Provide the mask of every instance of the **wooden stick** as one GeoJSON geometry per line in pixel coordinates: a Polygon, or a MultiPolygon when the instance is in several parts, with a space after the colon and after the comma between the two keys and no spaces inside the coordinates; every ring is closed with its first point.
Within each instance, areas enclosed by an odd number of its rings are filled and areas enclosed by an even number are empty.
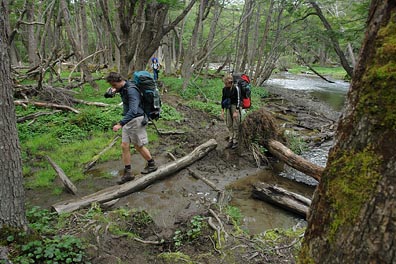
{"type": "MultiPolygon", "coordinates": [[[[195,178],[201,180],[210,187],[214,190],[219,192],[223,191],[222,190],[218,188],[215,184],[206,178],[193,171],[191,168],[186,168],[191,175],[195,178]]],[[[175,162],[176,158],[172,153],[168,153],[168,154],[175,162]]]]}
{"type": "Polygon", "coordinates": [[[101,156],[102,155],[114,146],[114,145],[120,137],[118,134],[117,136],[115,136],[111,143],[105,148],[97,155],[95,155],[93,159],[86,165],[84,169],[84,173],[86,172],[94,166],[101,156]]]}
{"type": "Polygon", "coordinates": [[[61,167],[60,167],[48,156],[46,156],[47,159],[50,163],[54,169],[68,191],[75,195],[77,193],[77,189],[64,172],[61,167]]]}

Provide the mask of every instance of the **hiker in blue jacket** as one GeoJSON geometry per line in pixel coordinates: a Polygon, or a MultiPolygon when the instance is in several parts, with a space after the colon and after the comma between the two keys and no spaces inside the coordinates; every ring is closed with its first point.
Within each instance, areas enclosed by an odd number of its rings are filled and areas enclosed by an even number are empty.
{"type": "Polygon", "coordinates": [[[113,126],[113,131],[116,132],[122,128],[122,141],[121,145],[122,151],[122,158],[124,165],[124,173],[122,177],[117,183],[121,184],[134,179],[131,168],[131,161],[130,144],[133,144],[137,152],[147,161],[147,166],[140,172],[143,174],[147,174],[157,170],[157,166],[149,151],[145,146],[148,142],[146,127],[147,121],[141,106],[141,96],[134,83],[126,80],[118,73],[114,72],[110,72],[106,79],[106,80],[111,86],[105,94],[105,98],[112,97],[117,93],[120,93],[123,104],[123,117],[117,124],[113,126]]]}
{"type": "Polygon", "coordinates": [[[228,144],[226,148],[236,149],[238,146],[238,141],[241,119],[241,111],[240,113],[241,105],[241,94],[238,87],[235,85],[233,85],[233,81],[232,76],[227,76],[223,79],[224,83],[224,87],[222,91],[222,106],[221,115],[223,119],[225,115],[225,119],[228,130],[229,131],[228,144]]]}
{"type": "Polygon", "coordinates": [[[160,65],[157,58],[155,56],[153,59],[152,57],[152,62],[151,67],[153,71],[154,79],[154,80],[158,80],[158,76],[160,67],[160,65]]]}

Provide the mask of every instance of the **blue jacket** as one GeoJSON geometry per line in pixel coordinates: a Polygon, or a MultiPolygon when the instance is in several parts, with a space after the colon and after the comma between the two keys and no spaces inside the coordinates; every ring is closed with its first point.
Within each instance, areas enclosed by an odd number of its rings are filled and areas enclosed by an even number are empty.
{"type": "Polygon", "coordinates": [[[123,119],[119,122],[122,126],[129,122],[131,120],[137,117],[145,115],[144,114],[144,112],[142,108],[141,97],[141,96],[134,83],[130,82],[131,81],[126,81],[125,85],[119,90],[119,92],[121,96],[123,104],[123,119]]]}

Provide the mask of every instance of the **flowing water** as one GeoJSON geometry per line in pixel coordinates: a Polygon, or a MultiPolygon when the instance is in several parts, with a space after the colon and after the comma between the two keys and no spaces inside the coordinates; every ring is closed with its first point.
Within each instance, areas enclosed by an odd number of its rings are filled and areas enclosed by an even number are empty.
{"type": "Polygon", "coordinates": [[[272,86],[281,89],[287,89],[305,91],[307,92],[320,101],[326,103],[336,111],[341,111],[343,107],[345,99],[345,96],[349,88],[349,83],[341,80],[331,80],[335,83],[330,83],[316,76],[308,75],[295,75],[287,73],[281,73],[283,74],[278,74],[266,81],[266,85],[272,86]]]}
{"type": "MultiPolygon", "coordinates": [[[[231,203],[239,207],[245,217],[243,222],[252,234],[264,232],[266,229],[279,227],[286,228],[306,224],[304,219],[277,207],[264,202],[255,200],[251,198],[251,190],[241,189],[234,192],[234,197],[231,203]]],[[[272,77],[266,82],[266,86],[270,86],[276,89],[296,90],[308,93],[316,100],[329,106],[333,111],[338,112],[342,111],[344,104],[346,95],[349,88],[349,83],[337,80],[332,83],[327,82],[316,76],[300,75],[295,75],[284,73],[272,77]]],[[[247,176],[250,178],[268,183],[277,185],[310,198],[314,189],[318,182],[314,179],[286,165],[280,170],[276,171],[263,171],[255,175],[247,176]]],[[[334,142],[327,142],[318,147],[310,150],[302,154],[304,158],[320,166],[325,167],[329,150],[334,142]]],[[[249,179],[245,179],[234,183],[230,186],[246,185],[243,181],[249,181],[249,179]]]]}

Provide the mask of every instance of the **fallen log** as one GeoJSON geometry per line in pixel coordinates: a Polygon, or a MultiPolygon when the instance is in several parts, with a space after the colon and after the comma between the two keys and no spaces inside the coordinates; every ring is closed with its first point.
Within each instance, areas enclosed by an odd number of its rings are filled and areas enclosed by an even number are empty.
{"type": "Polygon", "coordinates": [[[257,199],[263,200],[298,214],[302,216],[307,217],[311,203],[311,200],[299,194],[291,192],[280,187],[271,185],[262,182],[254,185],[254,190],[253,188],[252,196],[257,199]]]}
{"type": "Polygon", "coordinates": [[[57,109],[68,110],[78,114],[80,113],[79,111],[69,106],[65,105],[61,105],[45,102],[40,102],[25,100],[15,100],[14,103],[16,105],[21,105],[23,106],[27,104],[31,104],[35,106],[42,107],[53,108],[57,109]]]}
{"type": "Polygon", "coordinates": [[[313,163],[307,160],[296,154],[289,149],[280,142],[272,139],[268,140],[268,150],[275,156],[290,166],[301,172],[305,173],[307,175],[311,176],[319,181],[322,173],[323,173],[324,168],[313,163]]]}
{"type": "Polygon", "coordinates": [[[314,178],[319,181],[324,168],[313,163],[295,154],[295,153],[280,142],[283,137],[274,117],[271,113],[264,109],[260,109],[247,115],[242,123],[241,136],[243,145],[248,146],[252,144],[252,142],[257,142],[262,146],[263,146],[273,155],[290,166],[314,178]]]}
{"type": "Polygon", "coordinates": [[[27,115],[22,117],[18,117],[17,119],[17,123],[21,123],[31,119],[35,119],[40,116],[45,115],[50,115],[60,112],[60,110],[56,110],[52,112],[39,112],[27,115]]]}
{"type": "Polygon", "coordinates": [[[73,183],[71,181],[64,172],[62,168],[55,163],[49,156],[46,156],[47,159],[56,172],[57,174],[60,178],[66,189],[70,192],[75,195],[77,193],[77,189],[73,183]]]}
{"type": "Polygon", "coordinates": [[[77,209],[89,207],[93,202],[103,203],[125,196],[129,194],[143,189],[155,181],[166,177],[186,167],[205,156],[212,150],[216,148],[217,144],[216,140],[210,138],[210,140],[194,149],[191,153],[175,161],[160,167],[156,171],[124,184],[110,187],[89,195],[83,197],[62,202],[52,205],[52,207],[57,213],[70,212],[77,210],[77,209]]]}
{"type": "Polygon", "coordinates": [[[100,102],[95,102],[85,101],[80,99],[72,98],[71,100],[75,103],[83,104],[92,106],[105,107],[111,106],[112,105],[100,102]]]}

